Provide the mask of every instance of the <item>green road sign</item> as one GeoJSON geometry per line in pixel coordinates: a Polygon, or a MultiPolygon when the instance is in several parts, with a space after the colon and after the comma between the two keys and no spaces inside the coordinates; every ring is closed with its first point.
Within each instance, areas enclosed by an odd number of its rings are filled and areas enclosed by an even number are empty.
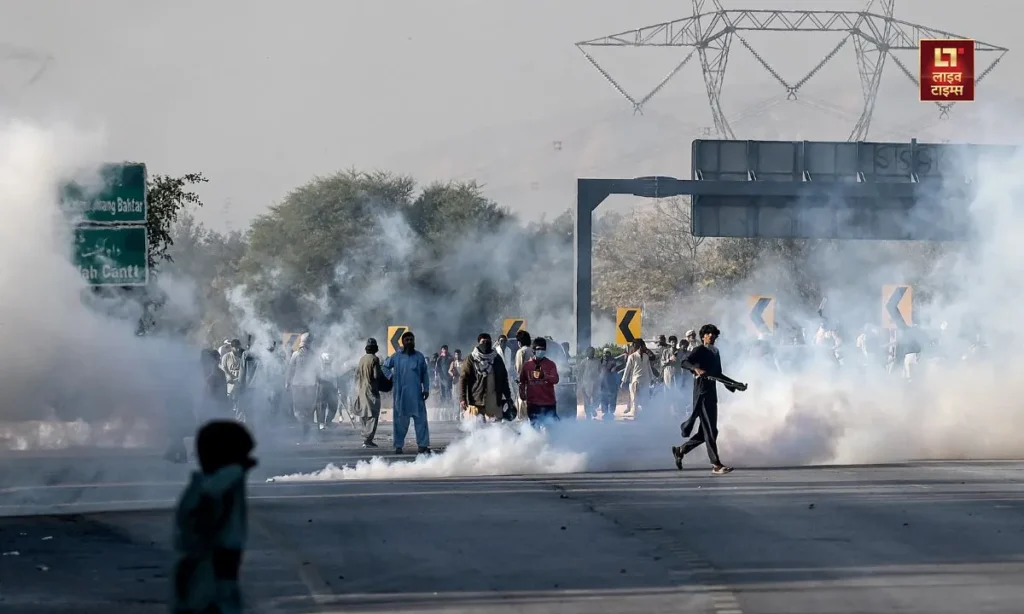
{"type": "Polygon", "coordinates": [[[106,164],[100,167],[98,174],[89,181],[70,181],[61,186],[60,194],[62,206],[70,213],[81,216],[82,221],[89,223],[144,223],[146,219],[146,165],[139,163],[124,163],[122,164],[106,164]]]}
{"type": "Polygon", "coordinates": [[[83,277],[91,286],[134,286],[145,285],[148,280],[147,254],[148,250],[148,237],[146,228],[142,226],[108,228],[80,227],[75,229],[75,264],[79,269],[83,277]]]}

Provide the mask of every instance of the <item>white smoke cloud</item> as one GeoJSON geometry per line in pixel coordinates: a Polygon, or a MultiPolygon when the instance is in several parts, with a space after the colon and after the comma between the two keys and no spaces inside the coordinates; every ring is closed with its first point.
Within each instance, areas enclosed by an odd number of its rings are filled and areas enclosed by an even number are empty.
{"type": "MultiPolygon", "coordinates": [[[[914,459],[985,459],[1018,458],[1024,453],[1023,418],[1017,400],[1023,388],[1012,375],[1024,364],[1024,354],[1020,349],[1024,327],[1016,314],[1024,293],[1015,281],[1024,273],[1024,252],[1019,239],[1024,223],[1020,202],[1024,156],[1009,160],[995,158],[982,160],[975,178],[976,197],[968,204],[949,200],[948,210],[935,213],[947,225],[963,219],[962,212],[952,208],[967,206],[974,239],[944,246],[945,253],[914,271],[912,263],[895,261],[884,243],[849,243],[841,253],[823,256],[822,268],[830,271],[827,282],[841,300],[830,300],[828,317],[844,322],[846,367],[837,371],[823,366],[791,373],[771,373],[758,361],[735,357],[728,370],[756,381],[747,394],[731,396],[721,409],[722,444],[729,458],[741,465],[896,462],[914,459]],[[937,349],[925,348],[912,381],[901,379],[902,362],[888,374],[880,362],[858,368],[859,352],[853,345],[863,323],[879,324],[881,284],[907,283],[914,279],[935,293],[915,299],[915,320],[941,343],[937,349]],[[982,331],[988,347],[982,355],[972,355],[970,346],[976,331],[982,331]],[[940,333],[938,323],[949,322],[951,327],[940,333]]],[[[805,310],[799,322],[812,332],[817,325],[816,317],[805,310]]]]}
{"type": "MultiPolygon", "coordinates": [[[[769,258],[729,296],[681,297],[700,305],[696,310],[672,309],[662,315],[665,333],[678,334],[711,320],[727,331],[721,341],[726,373],[752,385],[746,393],[720,392],[720,445],[723,461],[741,467],[792,465],[896,462],[917,459],[1018,458],[1024,455],[1024,416],[1019,403],[1024,386],[1015,375],[1024,365],[1024,323],[1018,315],[1024,292],[1017,280],[1024,278],[1024,207],[1019,206],[1024,192],[1023,157],[1011,160],[984,160],[974,178],[975,196],[968,209],[974,239],[908,258],[907,244],[864,241],[819,246],[808,271],[795,271],[769,258]],[[805,330],[810,342],[820,319],[796,286],[803,275],[816,279],[821,296],[827,296],[826,317],[841,326],[845,364],[838,371],[819,355],[807,365],[777,370],[763,360],[750,357],[745,343],[746,293],[776,295],[778,313],[805,330]],[[854,342],[866,323],[879,325],[881,285],[916,283],[915,318],[930,334],[938,335],[937,323],[947,321],[951,326],[941,333],[939,349],[926,348],[911,382],[901,377],[902,362],[889,372],[881,358],[863,366],[854,342]],[[975,330],[983,330],[988,349],[980,355],[970,353],[975,330]]],[[[626,423],[563,422],[529,437],[514,437],[507,426],[485,426],[468,432],[443,454],[406,463],[379,459],[289,479],[377,479],[671,468],[668,446],[679,442],[678,422],[655,409],[646,420],[626,423]]],[[[948,211],[928,214],[947,224],[963,223],[963,205],[951,200],[948,211]]],[[[687,457],[687,466],[708,467],[706,453],[700,448],[687,457]]],[[[613,330],[610,324],[595,325],[595,330],[613,330]]]]}
{"type": "MultiPolygon", "coordinates": [[[[122,433],[122,443],[134,444],[157,423],[163,433],[186,412],[186,420],[193,420],[184,397],[195,386],[182,385],[197,379],[198,360],[190,350],[175,342],[157,337],[139,338],[134,334],[141,311],[133,302],[91,294],[75,266],[71,264],[71,222],[58,208],[57,189],[61,177],[68,177],[103,161],[103,141],[99,134],[84,134],[65,127],[48,128],[17,121],[0,121],[0,195],[5,219],[0,225],[0,282],[6,290],[0,295],[0,324],[8,348],[0,362],[0,445],[23,448],[35,442],[48,447],[87,442],[97,437],[108,443],[118,440],[114,431],[122,433]],[[65,422],[35,430],[19,422],[29,420],[65,422]],[[76,420],[89,422],[91,429],[75,428],[76,420]]],[[[171,311],[187,311],[190,302],[182,285],[165,286],[171,311]]]]}
{"type": "Polygon", "coordinates": [[[468,418],[464,424],[465,436],[451,444],[442,454],[417,456],[411,461],[389,462],[380,457],[358,462],[354,467],[329,465],[322,470],[309,474],[293,474],[274,477],[267,480],[277,482],[326,481],[356,479],[405,479],[459,476],[489,476],[527,474],[552,474],[581,472],[587,468],[586,454],[558,448],[544,431],[534,429],[528,424],[482,424],[468,418]]]}

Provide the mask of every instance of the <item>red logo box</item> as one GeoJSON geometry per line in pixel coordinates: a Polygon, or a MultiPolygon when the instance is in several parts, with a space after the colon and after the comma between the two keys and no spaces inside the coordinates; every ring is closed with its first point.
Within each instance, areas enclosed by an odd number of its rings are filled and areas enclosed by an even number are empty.
{"type": "Polygon", "coordinates": [[[920,100],[930,102],[967,102],[975,100],[975,39],[921,39],[919,43],[920,75],[920,100]]]}

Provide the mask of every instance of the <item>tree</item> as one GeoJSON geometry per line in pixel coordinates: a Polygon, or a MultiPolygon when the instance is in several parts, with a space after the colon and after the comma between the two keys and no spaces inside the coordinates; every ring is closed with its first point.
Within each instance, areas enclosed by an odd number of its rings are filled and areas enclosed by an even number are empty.
{"type": "Polygon", "coordinates": [[[594,250],[594,275],[595,299],[598,307],[609,310],[618,306],[639,304],[653,306],[667,303],[680,294],[699,290],[703,266],[701,258],[703,238],[693,236],[690,231],[689,205],[684,199],[663,199],[645,207],[638,208],[623,218],[617,227],[597,239],[594,250]]]}
{"type": "Polygon", "coordinates": [[[437,182],[427,185],[415,200],[408,213],[408,223],[417,233],[433,245],[444,245],[459,239],[466,231],[497,231],[510,217],[509,212],[484,196],[481,185],[474,181],[468,182],[437,182]]]}
{"type": "Polygon", "coordinates": [[[174,242],[172,230],[182,212],[191,207],[202,207],[202,200],[190,187],[208,180],[200,173],[189,173],[178,178],[165,175],[152,175],[147,182],[147,212],[146,225],[148,237],[147,263],[149,270],[150,283],[146,288],[125,287],[116,289],[93,287],[93,294],[109,297],[116,295],[138,304],[141,309],[141,314],[137,322],[136,333],[142,335],[151,332],[161,326],[160,312],[167,300],[165,293],[154,283],[161,270],[162,265],[173,260],[170,250],[174,242]]]}
{"type": "Polygon", "coordinates": [[[248,249],[240,265],[240,271],[251,296],[262,313],[282,326],[303,327],[316,315],[326,316],[316,298],[322,296],[329,310],[338,311],[358,299],[369,278],[387,270],[390,236],[387,221],[396,217],[403,220],[411,205],[416,182],[410,177],[382,172],[367,173],[350,170],[314,179],[289,193],[282,202],[257,218],[250,227],[248,249]]]}
{"type": "Polygon", "coordinates": [[[191,187],[208,181],[202,173],[189,173],[179,177],[172,177],[165,175],[155,175],[149,178],[147,189],[147,218],[146,222],[149,243],[148,264],[152,273],[157,272],[161,263],[173,260],[168,250],[173,246],[172,228],[182,211],[189,207],[201,207],[203,203],[197,193],[191,187]]]}
{"type": "Polygon", "coordinates": [[[237,231],[224,234],[207,228],[195,218],[192,211],[185,209],[169,232],[173,241],[167,253],[169,259],[164,268],[164,274],[191,282],[199,309],[200,321],[192,323],[191,336],[199,342],[213,344],[238,333],[228,299],[228,293],[240,283],[239,264],[247,249],[243,234],[237,231]]]}

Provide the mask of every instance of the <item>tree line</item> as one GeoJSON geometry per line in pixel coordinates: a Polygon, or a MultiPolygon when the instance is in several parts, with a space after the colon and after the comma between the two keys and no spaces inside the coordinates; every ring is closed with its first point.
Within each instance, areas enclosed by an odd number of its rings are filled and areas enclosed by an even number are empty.
{"type": "MultiPolygon", "coordinates": [[[[178,178],[156,176],[151,179],[149,199],[152,277],[189,280],[199,306],[194,319],[177,328],[199,343],[212,343],[244,333],[245,319],[255,317],[289,331],[342,323],[354,330],[377,330],[388,322],[440,329],[439,334],[464,338],[495,327],[502,317],[542,312],[569,316],[572,308],[573,210],[568,206],[551,206],[559,215],[528,223],[485,195],[485,187],[476,182],[434,182],[421,186],[409,176],[381,171],[347,170],[309,180],[270,207],[243,231],[220,232],[207,227],[195,217],[202,204],[194,189],[207,179],[199,172],[178,178]]],[[[593,305],[598,315],[610,315],[620,306],[644,306],[647,320],[708,317],[724,297],[785,287],[792,300],[811,310],[838,280],[855,271],[897,262],[903,276],[924,278],[942,249],[935,244],[786,240],[709,239],[691,235],[688,200],[677,198],[642,202],[635,209],[602,211],[595,223],[593,305]]],[[[864,275],[864,292],[871,291],[878,280],[864,275]]]]}

